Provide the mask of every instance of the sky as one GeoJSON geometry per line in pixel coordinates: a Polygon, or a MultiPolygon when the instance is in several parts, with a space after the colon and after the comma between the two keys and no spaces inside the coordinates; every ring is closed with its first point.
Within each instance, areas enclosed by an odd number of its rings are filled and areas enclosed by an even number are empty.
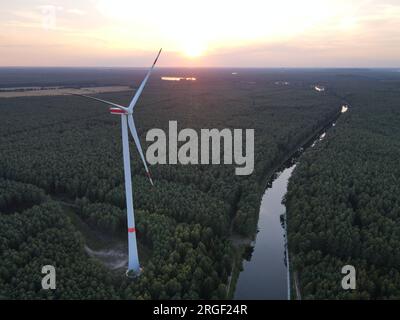
{"type": "Polygon", "coordinates": [[[150,65],[159,48],[163,47],[163,53],[159,61],[160,66],[171,67],[400,67],[400,0],[227,0],[46,0],[0,0],[0,66],[87,66],[144,67],[150,65]]]}

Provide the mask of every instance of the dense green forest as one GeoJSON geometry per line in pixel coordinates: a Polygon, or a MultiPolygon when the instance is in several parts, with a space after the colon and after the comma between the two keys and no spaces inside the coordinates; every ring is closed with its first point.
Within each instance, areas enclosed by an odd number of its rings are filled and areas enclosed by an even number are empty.
{"type": "Polygon", "coordinates": [[[389,72],[385,77],[372,73],[367,77],[344,76],[329,85],[332,91],[350,103],[351,109],[339,119],[336,126],[329,130],[326,139],[307,151],[301,158],[290,181],[286,198],[289,245],[292,268],[298,279],[302,299],[400,299],[400,143],[400,80],[398,74],[389,72]],[[356,290],[343,290],[341,286],[342,277],[341,270],[344,265],[353,265],[356,270],[356,290]]]}
{"type": "MultiPolygon", "coordinates": [[[[146,150],[145,134],[149,128],[167,128],[169,120],[178,120],[178,128],[255,128],[255,172],[250,176],[234,176],[234,165],[156,165],[151,168],[156,187],[149,184],[136,152],[132,152],[132,169],[140,257],[144,270],[140,278],[132,281],[125,278],[122,271],[109,270],[98,260],[88,255],[84,247],[91,245],[82,224],[97,234],[100,243],[102,236],[125,242],[126,222],[119,117],[111,116],[104,106],[72,96],[15,98],[0,99],[0,151],[0,296],[6,298],[99,299],[226,298],[229,277],[235,262],[236,249],[231,242],[232,233],[251,237],[255,233],[261,196],[268,176],[297,148],[338,113],[341,99],[334,95],[313,90],[314,80],[322,78],[310,72],[301,73],[260,70],[244,70],[234,78],[229,70],[192,70],[190,76],[196,76],[198,80],[187,82],[162,82],[156,72],[135,110],[135,117],[142,143],[146,150]],[[51,264],[57,267],[57,290],[44,292],[41,287],[41,265],[51,264]],[[285,86],[275,82],[283,80],[291,82],[285,86]]],[[[101,94],[103,98],[126,104],[133,92],[101,94]]],[[[100,77],[96,72],[92,85],[116,83],[117,75],[100,77]]],[[[51,73],[45,83],[62,84],[62,69],[58,76],[51,73]]],[[[43,77],[23,77],[25,85],[43,77]]],[[[90,74],[81,82],[87,85],[90,74]]],[[[141,71],[137,71],[136,78],[142,77],[141,71]]],[[[120,82],[124,85],[130,78],[120,82]]]]}

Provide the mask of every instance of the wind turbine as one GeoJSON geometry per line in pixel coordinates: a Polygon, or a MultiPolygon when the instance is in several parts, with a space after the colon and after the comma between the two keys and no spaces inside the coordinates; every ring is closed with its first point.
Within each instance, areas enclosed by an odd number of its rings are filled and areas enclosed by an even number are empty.
{"type": "Polygon", "coordinates": [[[128,236],[128,269],[126,273],[127,277],[139,275],[141,270],[139,263],[136,238],[136,234],[133,203],[131,173],[130,158],[128,134],[128,126],[133,137],[137,149],[139,153],[148,177],[152,186],[153,183],[141,146],[132,114],[133,110],[160,55],[162,49],[160,49],[155,60],[134,96],[128,107],[122,106],[118,104],[101,99],[85,95],[77,94],[73,94],[100,102],[114,107],[109,109],[111,114],[117,115],[121,115],[122,139],[125,185],[127,214],[128,236]]]}

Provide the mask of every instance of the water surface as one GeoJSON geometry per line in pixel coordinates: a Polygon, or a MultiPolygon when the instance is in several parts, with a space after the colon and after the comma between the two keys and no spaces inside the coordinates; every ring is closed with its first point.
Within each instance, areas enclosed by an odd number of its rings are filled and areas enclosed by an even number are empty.
{"type": "Polygon", "coordinates": [[[272,185],[267,188],[262,198],[259,215],[258,228],[259,231],[254,244],[254,250],[251,256],[251,260],[243,262],[243,270],[240,274],[237,284],[234,299],[287,299],[288,295],[287,290],[287,269],[285,261],[285,232],[281,222],[280,216],[285,213],[285,206],[281,203],[284,195],[286,194],[288,181],[296,165],[292,164],[277,175],[279,176],[273,180],[272,185]]]}

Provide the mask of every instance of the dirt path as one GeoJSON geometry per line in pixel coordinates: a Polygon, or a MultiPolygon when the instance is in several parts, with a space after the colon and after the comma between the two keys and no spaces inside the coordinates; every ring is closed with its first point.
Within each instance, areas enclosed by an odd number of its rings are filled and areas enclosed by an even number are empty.
{"type": "Polygon", "coordinates": [[[25,89],[21,88],[21,89],[14,88],[14,90],[10,91],[5,90],[0,92],[0,98],[30,97],[33,96],[55,96],[68,95],[69,93],[82,94],[94,94],[103,93],[118,92],[134,90],[128,86],[101,86],[99,87],[83,87],[78,89],[74,88],[49,88],[25,89]]]}

